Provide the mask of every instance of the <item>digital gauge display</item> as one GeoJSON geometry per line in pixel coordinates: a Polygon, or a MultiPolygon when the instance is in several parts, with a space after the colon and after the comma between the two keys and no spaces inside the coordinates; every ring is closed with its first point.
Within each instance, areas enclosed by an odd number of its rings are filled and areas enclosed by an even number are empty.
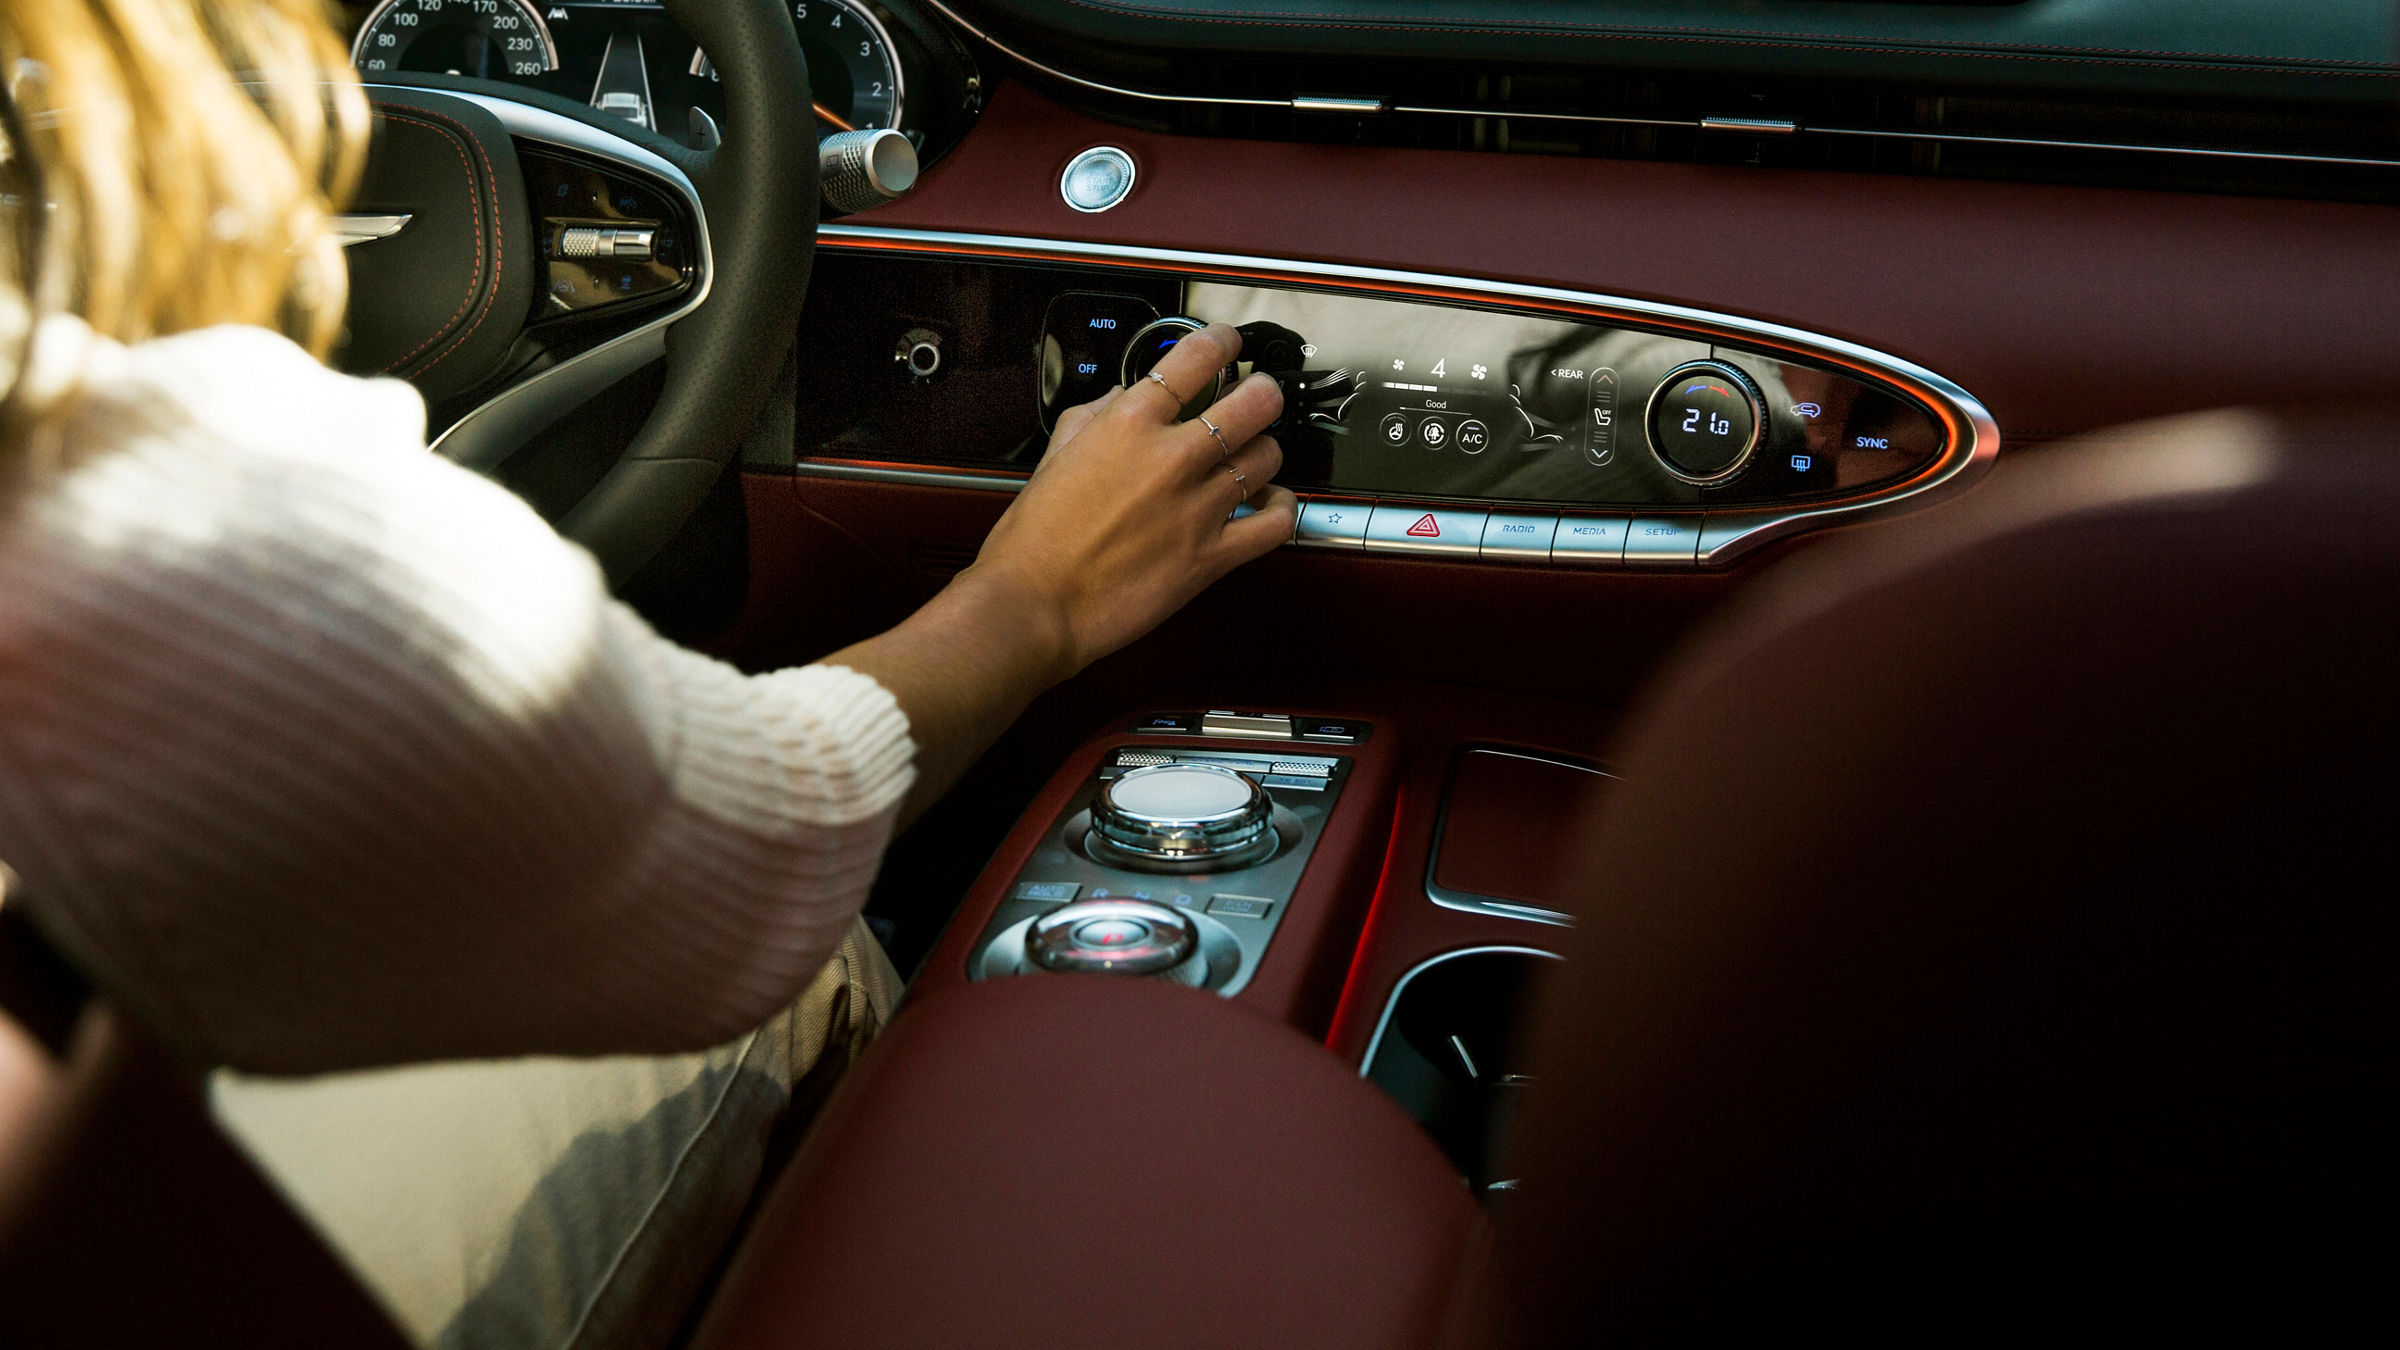
{"type": "MultiPolygon", "coordinates": [[[[724,116],[723,88],[710,57],[678,29],[654,0],[385,0],[368,8],[353,38],[353,64],[369,79],[392,73],[446,74],[526,85],[578,101],[702,149],[712,147],[724,116]]],[[[899,128],[906,111],[902,54],[869,0],[789,0],[788,8],[807,68],[815,110],[822,131],[899,128]]]]}

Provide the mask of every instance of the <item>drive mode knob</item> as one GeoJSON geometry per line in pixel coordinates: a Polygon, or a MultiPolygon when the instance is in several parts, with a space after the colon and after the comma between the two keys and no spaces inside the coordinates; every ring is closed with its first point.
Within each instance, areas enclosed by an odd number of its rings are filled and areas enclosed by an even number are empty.
{"type": "Polygon", "coordinates": [[[1194,870],[1248,865],[1273,852],[1276,843],[1271,800],[1260,785],[1236,771],[1210,765],[1170,764],[1136,769],[1106,784],[1092,807],[1087,847],[1096,859],[1141,870],[1194,870]]]}
{"type": "Polygon", "coordinates": [[[1051,971],[1147,975],[1169,970],[1189,958],[1198,946],[1198,930],[1190,916],[1166,906],[1140,901],[1103,899],[1067,904],[1037,920],[1026,933],[1026,957],[1032,964],[1051,971]]]}
{"type": "Polygon", "coordinates": [[[1768,420],[1764,397],[1750,377],[1724,361],[1700,360],[1673,369],[1652,395],[1646,421],[1650,443],[1662,466],[1681,480],[1705,486],[1729,481],[1747,465],[1761,439],[1768,420]]]}

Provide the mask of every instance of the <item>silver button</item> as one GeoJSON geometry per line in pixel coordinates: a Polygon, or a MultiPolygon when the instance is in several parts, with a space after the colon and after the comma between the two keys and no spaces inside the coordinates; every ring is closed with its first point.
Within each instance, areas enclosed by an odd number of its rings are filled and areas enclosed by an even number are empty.
{"type": "Polygon", "coordinates": [[[1293,739],[1294,729],[1291,717],[1287,715],[1243,715],[1230,711],[1212,710],[1203,715],[1200,734],[1220,736],[1240,736],[1279,739],[1293,739]]]}
{"type": "Polygon", "coordinates": [[[1302,503],[1295,533],[1295,542],[1303,545],[1326,547],[1362,547],[1372,506],[1357,502],[1311,500],[1302,503]]]}
{"type": "Polygon", "coordinates": [[[1481,556],[1490,559],[1530,562],[1547,562],[1560,519],[1555,513],[1537,512],[1494,511],[1489,516],[1481,540],[1481,556]]]}
{"type": "Polygon", "coordinates": [[[1382,503],[1376,506],[1368,523],[1365,542],[1368,548],[1473,558],[1479,554],[1487,512],[1382,503]]]}
{"type": "Polygon", "coordinates": [[[1645,517],[1632,519],[1627,530],[1623,561],[1629,566],[1692,566],[1696,557],[1701,521],[1700,517],[1645,517]]]}
{"type": "Polygon", "coordinates": [[[1071,160],[1062,174],[1059,187],[1062,197],[1071,208],[1084,213],[1104,212],[1119,204],[1130,194],[1136,178],[1136,163],[1128,152],[1113,146],[1099,146],[1081,152],[1071,160]]]}
{"type": "Polygon", "coordinates": [[[1567,515],[1560,517],[1552,548],[1552,561],[1575,564],[1615,564],[1623,559],[1628,522],[1624,517],[1567,515]]]}

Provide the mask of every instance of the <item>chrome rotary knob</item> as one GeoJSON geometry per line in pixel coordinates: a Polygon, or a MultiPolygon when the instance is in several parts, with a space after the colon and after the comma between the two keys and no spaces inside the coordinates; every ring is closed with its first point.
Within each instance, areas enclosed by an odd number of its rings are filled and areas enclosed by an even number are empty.
{"type": "Polygon", "coordinates": [[[1087,847],[1097,860],[1142,870],[1184,871],[1249,865],[1272,853],[1276,842],[1271,799],[1256,782],[1232,770],[1209,765],[1173,764],[1136,769],[1107,784],[1092,807],[1087,847]]]}
{"type": "Polygon", "coordinates": [[[1032,964],[1051,971],[1145,975],[1167,971],[1187,960],[1198,947],[1198,930],[1189,916],[1177,910],[1150,902],[1106,899],[1067,904],[1035,921],[1026,934],[1026,957],[1032,964]]]}

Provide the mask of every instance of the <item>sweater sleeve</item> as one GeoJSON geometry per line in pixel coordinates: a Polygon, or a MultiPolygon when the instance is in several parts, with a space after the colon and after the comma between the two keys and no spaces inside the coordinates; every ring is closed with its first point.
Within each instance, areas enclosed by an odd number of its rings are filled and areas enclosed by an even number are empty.
{"type": "Polygon", "coordinates": [[[887,690],[861,673],[823,665],[752,676],[668,642],[607,595],[597,566],[506,491],[423,451],[421,410],[403,385],[338,378],[270,335],[222,330],[131,349],[94,348],[58,432],[69,467],[20,501],[0,540],[0,849],[45,919],[122,994],[204,1058],[258,1071],[311,1071],[431,1058],[682,1050],[715,1043],[761,1022],[796,995],[832,952],[870,885],[914,770],[907,720],[887,690]]]}

